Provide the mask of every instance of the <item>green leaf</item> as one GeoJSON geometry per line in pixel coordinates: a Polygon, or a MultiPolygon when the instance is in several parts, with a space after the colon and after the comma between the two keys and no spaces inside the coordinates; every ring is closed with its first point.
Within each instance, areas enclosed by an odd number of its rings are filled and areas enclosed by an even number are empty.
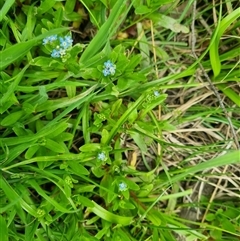
{"type": "MultiPolygon", "coordinates": [[[[4,50],[0,53],[0,70],[2,70],[6,68],[9,65],[18,59],[22,57],[28,53],[31,48],[37,43],[36,39],[35,39],[24,42],[18,43],[16,44],[11,46],[4,50]]],[[[26,66],[24,69],[26,70],[26,66]]]]}
{"type": "Polygon", "coordinates": [[[66,150],[63,145],[65,144],[62,145],[58,143],[57,142],[50,139],[46,139],[45,145],[44,146],[48,149],[56,153],[65,153],[66,151],[66,150]]]}
{"type": "MultiPolygon", "coordinates": [[[[111,11],[110,15],[107,20],[102,26],[99,30],[97,34],[90,43],[83,53],[80,58],[80,63],[87,66],[88,64],[92,64],[91,61],[91,57],[93,57],[107,42],[114,33],[115,32],[111,31],[112,27],[119,26],[120,22],[118,17],[122,14],[122,10],[126,7],[126,0],[118,0],[111,11]]],[[[126,11],[125,15],[128,12],[126,11]]]]}
{"type": "Polygon", "coordinates": [[[0,185],[7,198],[8,198],[10,202],[14,202],[15,203],[15,207],[18,214],[22,221],[26,224],[26,215],[23,209],[25,210],[32,215],[36,217],[37,215],[37,214],[34,208],[24,201],[22,198],[5,179],[1,174],[0,177],[0,185]]]}
{"type": "Polygon", "coordinates": [[[2,120],[1,123],[2,126],[10,126],[14,124],[16,122],[24,115],[24,111],[20,110],[22,111],[18,111],[11,113],[2,120]]]}
{"type": "Polygon", "coordinates": [[[133,217],[126,217],[117,215],[110,212],[103,208],[99,205],[93,201],[94,207],[89,209],[98,216],[107,221],[113,223],[120,224],[125,226],[130,224],[132,221],[133,217]]]}
{"type": "Polygon", "coordinates": [[[231,222],[231,221],[226,218],[224,218],[221,220],[222,226],[222,227],[227,231],[234,234],[235,232],[236,234],[236,229],[232,223],[231,222]]]}
{"type": "Polygon", "coordinates": [[[220,40],[223,34],[226,30],[236,19],[240,17],[240,11],[238,7],[224,18],[222,20],[218,25],[211,39],[210,48],[209,52],[211,65],[214,73],[214,77],[216,77],[220,74],[221,68],[221,64],[219,54],[219,50],[218,52],[220,40]]]}
{"type": "Polygon", "coordinates": [[[38,150],[39,149],[39,145],[32,145],[34,146],[30,146],[26,152],[25,154],[25,158],[27,159],[31,159],[38,150]]]}
{"type": "Polygon", "coordinates": [[[169,29],[176,33],[180,33],[181,32],[186,34],[189,33],[189,28],[179,23],[179,20],[171,18],[171,17],[162,14],[158,14],[157,16],[158,20],[158,24],[163,27],[167,29],[169,29]]]}
{"type": "Polygon", "coordinates": [[[111,115],[115,117],[119,115],[119,110],[122,104],[122,99],[119,99],[112,105],[111,110],[111,115]]]}
{"type": "Polygon", "coordinates": [[[119,206],[124,209],[135,209],[136,207],[130,202],[126,200],[122,200],[119,202],[119,206]]]}
{"type": "Polygon", "coordinates": [[[125,112],[117,122],[111,130],[109,134],[109,139],[108,137],[107,144],[109,144],[110,143],[117,132],[118,130],[123,124],[127,119],[130,114],[134,109],[138,108],[139,105],[141,105],[145,98],[145,95],[144,94],[142,95],[136,100],[132,106],[125,111],[125,112]]]}
{"type": "Polygon", "coordinates": [[[89,172],[84,166],[80,164],[75,161],[69,161],[68,164],[71,168],[72,172],[76,174],[77,175],[81,176],[84,175],[88,175],[89,173],[89,172]]]}
{"type": "Polygon", "coordinates": [[[0,235],[1,241],[6,241],[10,240],[8,238],[8,229],[5,219],[1,214],[0,217],[0,231],[1,231],[0,235]]]}
{"type": "Polygon", "coordinates": [[[238,163],[240,162],[240,151],[238,150],[236,151],[231,151],[228,153],[224,155],[213,159],[206,162],[201,163],[197,165],[189,167],[190,168],[185,168],[184,173],[179,174],[173,177],[172,176],[171,182],[176,182],[182,180],[187,176],[192,175],[195,173],[199,172],[216,167],[238,163]]]}
{"type": "Polygon", "coordinates": [[[99,151],[101,149],[101,145],[98,143],[88,143],[84,145],[79,148],[80,151],[83,152],[92,152],[99,151]]]}
{"type": "MultiPolygon", "coordinates": [[[[28,53],[32,47],[36,45],[39,41],[40,40],[52,34],[57,34],[59,33],[67,30],[67,28],[58,28],[60,29],[55,29],[48,32],[37,37],[26,42],[23,42],[15,44],[7,48],[1,52],[0,53],[0,70],[2,70],[6,68],[9,65],[18,59],[22,57],[28,53]]],[[[26,68],[25,66],[24,71],[26,68]]]]}
{"type": "Polygon", "coordinates": [[[46,1],[41,1],[41,4],[39,8],[38,6],[38,11],[37,11],[40,16],[47,12],[49,10],[55,5],[56,1],[57,0],[44,0],[46,1]]]}
{"type": "Polygon", "coordinates": [[[65,4],[65,9],[66,13],[72,13],[74,10],[76,2],[76,0],[67,0],[65,4]]]}
{"type": "Polygon", "coordinates": [[[86,207],[93,208],[94,206],[94,205],[91,200],[81,195],[78,195],[78,201],[83,205],[86,207]]]}
{"type": "Polygon", "coordinates": [[[144,5],[139,5],[141,6],[137,6],[135,9],[135,13],[139,15],[147,14],[147,13],[151,12],[151,9],[144,5]]]}
{"type": "Polygon", "coordinates": [[[27,217],[27,221],[28,225],[26,225],[25,230],[25,239],[26,241],[29,240],[34,240],[34,237],[38,228],[40,222],[38,220],[34,220],[34,222],[29,214],[27,217]]]}
{"type": "MultiPolygon", "coordinates": [[[[13,81],[6,92],[4,94],[0,100],[0,106],[1,106],[5,103],[9,101],[10,96],[14,94],[14,92],[21,80],[25,72],[29,66],[27,64],[13,79],[13,81]]],[[[1,62],[3,57],[0,54],[0,70],[1,68],[1,62]]],[[[14,52],[13,54],[15,54],[14,52]]]]}
{"type": "Polygon", "coordinates": [[[44,190],[40,187],[36,181],[32,179],[33,180],[28,180],[28,182],[37,193],[43,197],[49,204],[53,205],[53,207],[61,212],[66,213],[71,213],[74,211],[71,211],[66,208],[59,203],[57,202],[52,198],[48,196],[44,190]]]}
{"type": "Polygon", "coordinates": [[[1,8],[0,13],[0,22],[1,22],[11,7],[15,2],[15,0],[7,0],[1,8]]]}

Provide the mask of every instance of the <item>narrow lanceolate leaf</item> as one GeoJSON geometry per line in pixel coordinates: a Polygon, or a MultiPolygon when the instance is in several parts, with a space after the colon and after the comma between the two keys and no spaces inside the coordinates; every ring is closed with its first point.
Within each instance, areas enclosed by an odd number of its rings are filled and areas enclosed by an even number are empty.
{"type": "Polygon", "coordinates": [[[18,214],[24,223],[26,223],[26,217],[24,212],[23,209],[27,211],[29,213],[34,216],[36,216],[36,212],[29,204],[25,202],[22,198],[12,187],[5,179],[1,174],[0,176],[0,186],[8,199],[9,199],[10,202],[16,202],[15,207],[18,214]],[[16,201],[17,199],[17,203],[16,201]]]}
{"type": "Polygon", "coordinates": [[[108,145],[110,143],[113,137],[114,137],[118,130],[127,119],[130,114],[134,109],[138,108],[139,105],[144,101],[145,97],[144,93],[143,95],[139,97],[133,105],[125,111],[125,112],[117,122],[113,128],[112,129],[109,135],[109,137],[107,141],[108,145]]]}
{"type": "Polygon", "coordinates": [[[126,5],[127,0],[118,0],[111,11],[111,13],[109,17],[105,23],[102,26],[95,37],[94,38],[83,53],[80,59],[80,62],[86,65],[86,61],[87,61],[99,51],[104,46],[111,36],[110,37],[111,29],[113,26],[117,25],[117,21],[118,21],[123,9],[126,5]]]}
{"type": "Polygon", "coordinates": [[[227,165],[240,163],[240,152],[239,150],[237,151],[232,151],[227,154],[199,164],[191,167],[185,170],[185,172],[175,176],[171,179],[172,182],[176,182],[182,180],[186,177],[190,175],[192,175],[196,173],[201,172],[204,170],[210,169],[216,167],[227,165]]]}
{"type": "Polygon", "coordinates": [[[3,6],[0,11],[0,22],[1,22],[9,10],[13,4],[14,4],[15,0],[9,0],[5,1],[5,2],[3,6]]]}
{"type": "Polygon", "coordinates": [[[11,113],[2,120],[1,123],[2,126],[10,126],[17,122],[24,114],[24,111],[20,110],[22,111],[18,111],[11,113]]]}
{"type": "Polygon", "coordinates": [[[54,200],[54,199],[47,195],[45,191],[41,188],[35,180],[30,180],[28,181],[30,185],[35,189],[38,194],[42,196],[46,201],[55,207],[55,209],[56,209],[64,213],[71,213],[75,211],[71,211],[67,209],[59,203],[54,200]]]}
{"type": "Polygon", "coordinates": [[[224,18],[222,20],[219,24],[212,38],[210,50],[209,49],[210,60],[214,75],[214,77],[216,77],[220,74],[221,68],[221,64],[219,54],[219,50],[218,52],[219,47],[219,43],[221,38],[223,34],[230,25],[240,17],[240,8],[238,8],[229,14],[224,18]]]}
{"type": "Polygon", "coordinates": [[[8,238],[8,230],[6,222],[2,215],[0,215],[0,240],[2,241],[6,241],[10,240],[8,238]]]}
{"type": "Polygon", "coordinates": [[[36,44],[36,40],[30,40],[30,41],[18,43],[9,47],[1,52],[0,55],[0,70],[2,70],[15,61],[20,58],[27,54],[30,49],[36,44]]]}
{"type": "Polygon", "coordinates": [[[124,225],[129,225],[131,222],[133,218],[134,217],[126,217],[117,215],[110,212],[106,210],[99,205],[93,201],[94,207],[89,209],[98,216],[105,220],[110,222],[113,223],[124,225]]]}
{"type": "MultiPolygon", "coordinates": [[[[9,87],[6,93],[5,92],[3,96],[0,100],[0,106],[1,106],[8,101],[11,95],[12,95],[19,84],[26,70],[29,66],[27,64],[16,77],[14,77],[13,81],[9,87]]],[[[2,57],[0,53],[0,55],[0,71],[1,69],[1,65],[2,57]]]]}

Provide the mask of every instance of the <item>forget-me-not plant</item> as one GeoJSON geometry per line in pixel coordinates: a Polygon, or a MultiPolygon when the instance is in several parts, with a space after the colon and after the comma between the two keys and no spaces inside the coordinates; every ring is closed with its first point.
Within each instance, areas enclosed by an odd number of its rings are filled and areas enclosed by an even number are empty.
{"type": "Polygon", "coordinates": [[[104,63],[104,67],[103,72],[102,70],[104,76],[114,75],[116,71],[116,66],[109,60],[104,63]]]}
{"type": "Polygon", "coordinates": [[[71,36],[67,35],[69,36],[60,37],[57,35],[52,35],[43,39],[43,45],[46,46],[50,46],[51,50],[51,57],[56,58],[61,58],[65,56],[68,49],[70,49],[72,46],[73,41],[71,36]]]}

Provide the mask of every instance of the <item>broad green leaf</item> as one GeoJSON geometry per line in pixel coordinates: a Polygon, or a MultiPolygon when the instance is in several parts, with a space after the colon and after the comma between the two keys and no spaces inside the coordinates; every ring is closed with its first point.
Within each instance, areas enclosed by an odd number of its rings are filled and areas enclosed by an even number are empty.
{"type": "Polygon", "coordinates": [[[135,8],[135,13],[139,15],[147,14],[148,13],[152,11],[151,9],[144,5],[140,5],[135,8]]]}
{"type": "Polygon", "coordinates": [[[107,141],[109,136],[109,132],[105,129],[103,129],[101,135],[101,144],[104,145],[107,141]]]}
{"type": "Polygon", "coordinates": [[[63,145],[60,144],[55,141],[54,141],[50,139],[46,139],[45,145],[44,146],[48,149],[56,153],[65,153],[66,151],[66,150],[63,145]]]}
{"type": "Polygon", "coordinates": [[[2,120],[1,123],[2,126],[10,126],[14,124],[16,122],[24,115],[24,111],[20,110],[22,111],[18,111],[11,113],[2,120]]]}
{"type": "Polygon", "coordinates": [[[99,151],[101,149],[101,145],[98,143],[88,143],[84,145],[79,148],[80,151],[85,152],[92,152],[99,151]]]}
{"type": "Polygon", "coordinates": [[[69,161],[68,164],[71,168],[73,173],[80,176],[84,175],[88,175],[89,173],[89,172],[84,166],[80,164],[75,161],[69,161]]]}

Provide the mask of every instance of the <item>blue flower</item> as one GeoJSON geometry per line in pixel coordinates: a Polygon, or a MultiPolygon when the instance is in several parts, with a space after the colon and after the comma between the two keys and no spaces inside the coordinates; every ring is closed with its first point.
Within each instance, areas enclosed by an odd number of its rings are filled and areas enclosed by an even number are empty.
{"type": "Polygon", "coordinates": [[[49,36],[43,39],[43,45],[45,45],[51,43],[52,43],[52,42],[57,40],[57,35],[53,35],[49,36]]]}
{"type": "Polygon", "coordinates": [[[105,161],[106,157],[105,153],[104,152],[100,152],[97,157],[97,159],[101,161],[105,161]]]}
{"type": "Polygon", "coordinates": [[[160,94],[156,89],[154,92],[154,96],[157,97],[161,96],[160,95],[160,94]]]}
{"type": "Polygon", "coordinates": [[[49,37],[50,42],[56,41],[58,37],[57,35],[53,35],[49,37]]]}
{"type": "Polygon", "coordinates": [[[113,63],[109,60],[105,62],[104,65],[107,69],[108,69],[113,66],[113,63]]]}
{"type": "Polygon", "coordinates": [[[104,69],[103,72],[104,76],[108,76],[109,75],[109,71],[106,69],[104,69]]]}
{"type": "Polygon", "coordinates": [[[128,189],[128,188],[126,183],[122,182],[120,183],[119,184],[119,191],[122,191],[120,192],[125,191],[128,189]]]}
{"type": "Polygon", "coordinates": [[[71,47],[72,47],[72,43],[73,41],[71,37],[72,36],[65,36],[64,38],[60,37],[59,39],[60,41],[60,45],[63,49],[67,49],[71,47]]]}
{"type": "Polygon", "coordinates": [[[59,51],[60,50],[53,49],[53,51],[51,53],[51,57],[55,58],[59,58],[61,55],[59,51]]]}
{"type": "Polygon", "coordinates": [[[109,60],[104,63],[104,67],[103,72],[102,70],[104,76],[113,75],[115,74],[116,70],[116,66],[109,60]]]}
{"type": "Polygon", "coordinates": [[[49,43],[50,41],[49,37],[47,37],[43,39],[43,45],[45,45],[49,43]]]}

